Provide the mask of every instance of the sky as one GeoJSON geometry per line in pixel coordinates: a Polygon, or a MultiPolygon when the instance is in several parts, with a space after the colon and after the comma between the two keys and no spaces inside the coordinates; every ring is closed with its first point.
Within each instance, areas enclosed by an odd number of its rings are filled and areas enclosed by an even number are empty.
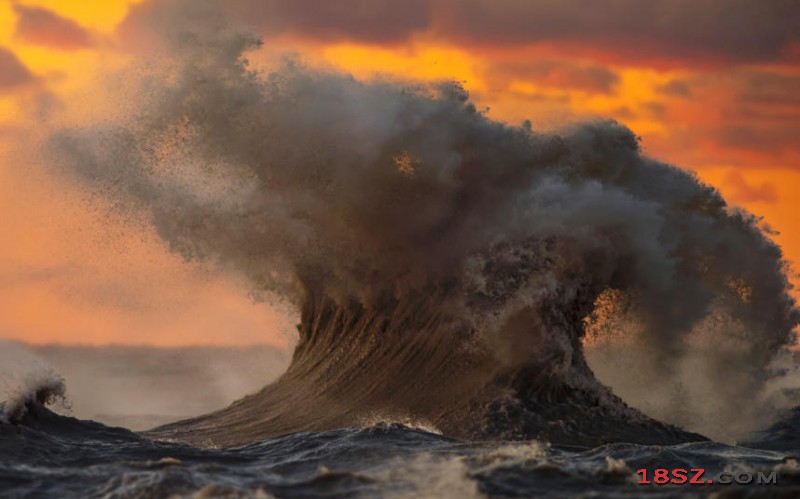
{"type": "MultiPolygon", "coordinates": [[[[800,137],[800,0],[453,0],[229,0],[225,7],[265,39],[263,48],[249,55],[252,67],[267,72],[271,63],[289,54],[310,64],[333,66],[362,79],[457,80],[465,86],[474,102],[492,118],[515,125],[529,119],[534,129],[553,130],[581,120],[613,118],[639,134],[645,154],[695,172],[703,180],[719,188],[727,200],[764,218],[792,266],[800,262],[800,137]]],[[[0,303],[0,337],[38,343],[185,345],[290,344],[295,320],[280,304],[255,301],[243,281],[208,264],[186,261],[171,253],[146,224],[133,221],[107,200],[98,199],[47,170],[34,144],[37,131],[49,123],[79,124],[102,118],[103,103],[126,82],[114,79],[115,72],[158,56],[159,47],[151,32],[180,29],[182,21],[175,8],[181,0],[0,0],[0,303]]]]}

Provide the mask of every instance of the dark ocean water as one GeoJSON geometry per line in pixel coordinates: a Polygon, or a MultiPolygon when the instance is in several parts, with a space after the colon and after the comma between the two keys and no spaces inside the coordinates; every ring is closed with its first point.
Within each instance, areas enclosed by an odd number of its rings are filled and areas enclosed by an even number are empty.
{"type": "Polygon", "coordinates": [[[549,445],[537,441],[497,442],[466,442],[447,438],[432,432],[395,423],[379,423],[368,427],[291,434],[232,449],[201,449],[178,443],[149,440],[129,431],[57,415],[34,403],[21,423],[0,425],[0,496],[5,498],[38,497],[82,498],[87,497],[128,498],[193,497],[433,497],[458,498],[481,497],[800,497],[800,468],[792,457],[798,454],[795,430],[797,421],[789,418],[758,437],[749,447],[700,442],[665,446],[616,443],[590,448],[549,445]],[[704,468],[704,479],[716,479],[726,470],[742,478],[775,472],[775,484],[641,485],[635,470],[647,468],[651,477],[655,468],[704,468]]]}

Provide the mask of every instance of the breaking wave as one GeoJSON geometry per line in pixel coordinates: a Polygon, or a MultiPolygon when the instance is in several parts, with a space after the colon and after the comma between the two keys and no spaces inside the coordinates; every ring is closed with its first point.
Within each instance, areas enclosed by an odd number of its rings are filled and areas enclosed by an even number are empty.
{"type": "Polygon", "coordinates": [[[0,341],[0,424],[15,424],[23,421],[32,407],[53,404],[68,412],[70,404],[66,397],[66,386],[63,378],[49,367],[39,358],[31,353],[23,345],[8,341],[0,341]]]}
{"type": "Polygon", "coordinates": [[[54,375],[45,377],[28,379],[25,384],[9,395],[4,401],[0,402],[0,423],[8,424],[21,422],[33,405],[43,406],[54,403],[60,400],[65,400],[66,388],[63,379],[54,375]]]}
{"type": "Polygon", "coordinates": [[[151,67],[146,79],[160,83],[134,96],[128,114],[109,123],[54,133],[50,143],[57,163],[104,194],[146,216],[171,249],[189,258],[208,259],[248,277],[255,291],[291,303],[300,314],[299,339],[290,368],[277,382],[221,411],[155,430],[152,435],[207,445],[237,445],[280,434],[355,425],[378,414],[401,420],[423,421],[449,436],[468,438],[535,438],[582,444],[614,441],[673,442],[703,438],[646,417],[597,381],[584,356],[587,329],[596,337],[635,324],[629,348],[641,353],[642,380],[669,382],[689,355],[699,356],[708,368],[700,373],[708,394],[717,394],[710,417],[738,411],[742,400],[761,397],[774,360],[794,339],[792,331],[798,321],[781,254],[756,217],[727,205],[718,192],[685,171],[643,156],[637,136],[612,120],[587,123],[553,134],[496,122],[477,110],[464,89],[455,83],[362,82],[332,70],[310,68],[292,58],[267,73],[251,70],[243,54],[259,45],[252,36],[211,23],[189,36],[175,37],[170,63],[151,67]],[[623,317],[608,313],[609,303],[625,305],[623,317]]]}

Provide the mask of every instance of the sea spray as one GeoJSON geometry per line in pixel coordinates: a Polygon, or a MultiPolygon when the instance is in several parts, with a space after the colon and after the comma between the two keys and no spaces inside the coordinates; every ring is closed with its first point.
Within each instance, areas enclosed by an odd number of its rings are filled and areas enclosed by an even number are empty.
{"type": "MultiPolygon", "coordinates": [[[[649,361],[640,367],[643,380],[673,379],[691,357],[716,368],[698,372],[712,389],[736,377],[736,398],[725,390],[703,390],[719,399],[701,404],[704,418],[731,413],[764,390],[772,360],[795,340],[792,331],[798,321],[780,251],[754,216],[728,206],[716,190],[687,172],[643,156],[636,134],[614,121],[595,121],[548,134],[497,122],[477,110],[464,87],[451,82],[360,81],[330,69],[310,68],[294,57],[264,73],[250,69],[245,54],[259,45],[250,33],[220,22],[212,3],[204,2],[204,9],[192,9],[190,28],[166,37],[166,64],[130,73],[130,78],[161,82],[120,105],[122,117],[97,125],[53,131],[50,142],[51,157],[59,169],[147,219],[172,249],[188,258],[208,259],[248,277],[254,290],[292,303],[300,316],[299,339],[292,365],[279,381],[219,412],[161,429],[156,435],[232,446],[287,432],[348,426],[377,413],[427,421],[447,435],[472,438],[537,438],[586,444],[625,439],[646,442],[700,439],[657,422],[632,409],[596,380],[584,357],[583,336],[598,298],[613,289],[626,295],[628,318],[637,324],[636,342],[649,361]],[[691,348],[698,329],[705,330],[716,324],[736,325],[735,348],[691,348]]],[[[724,331],[706,335],[713,342],[726,342],[724,331]]],[[[750,420],[773,415],[769,406],[750,420]]]]}

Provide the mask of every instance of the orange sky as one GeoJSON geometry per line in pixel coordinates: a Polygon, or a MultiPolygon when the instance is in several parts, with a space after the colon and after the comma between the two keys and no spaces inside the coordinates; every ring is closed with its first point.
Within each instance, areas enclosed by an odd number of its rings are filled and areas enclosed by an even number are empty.
{"type": "MultiPolygon", "coordinates": [[[[698,172],[700,177],[718,187],[729,201],[766,218],[790,261],[800,262],[800,199],[794,195],[800,186],[800,39],[781,23],[787,14],[778,10],[785,2],[733,1],[723,23],[716,9],[727,2],[668,0],[654,3],[674,7],[669,12],[651,11],[629,20],[626,5],[637,0],[610,0],[607,16],[568,10],[573,3],[467,0],[386,0],[369,5],[349,0],[337,11],[321,0],[296,1],[266,13],[242,0],[237,2],[265,37],[265,48],[251,56],[254,67],[266,67],[277,55],[294,50],[313,63],[335,65],[361,78],[453,79],[464,82],[474,101],[494,118],[516,124],[530,118],[535,128],[556,128],[584,118],[611,117],[624,123],[641,136],[646,154],[698,172]]],[[[131,225],[109,207],[45,173],[30,147],[39,120],[78,123],[100,116],[112,72],[148,55],[151,48],[142,37],[132,36],[159,8],[181,0],[28,0],[15,2],[0,0],[0,281],[0,336],[39,343],[144,343],[153,345],[288,343],[293,320],[269,306],[252,302],[242,281],[207,266],[185,263],[169,253],[148,227],[131,225]]]]}

